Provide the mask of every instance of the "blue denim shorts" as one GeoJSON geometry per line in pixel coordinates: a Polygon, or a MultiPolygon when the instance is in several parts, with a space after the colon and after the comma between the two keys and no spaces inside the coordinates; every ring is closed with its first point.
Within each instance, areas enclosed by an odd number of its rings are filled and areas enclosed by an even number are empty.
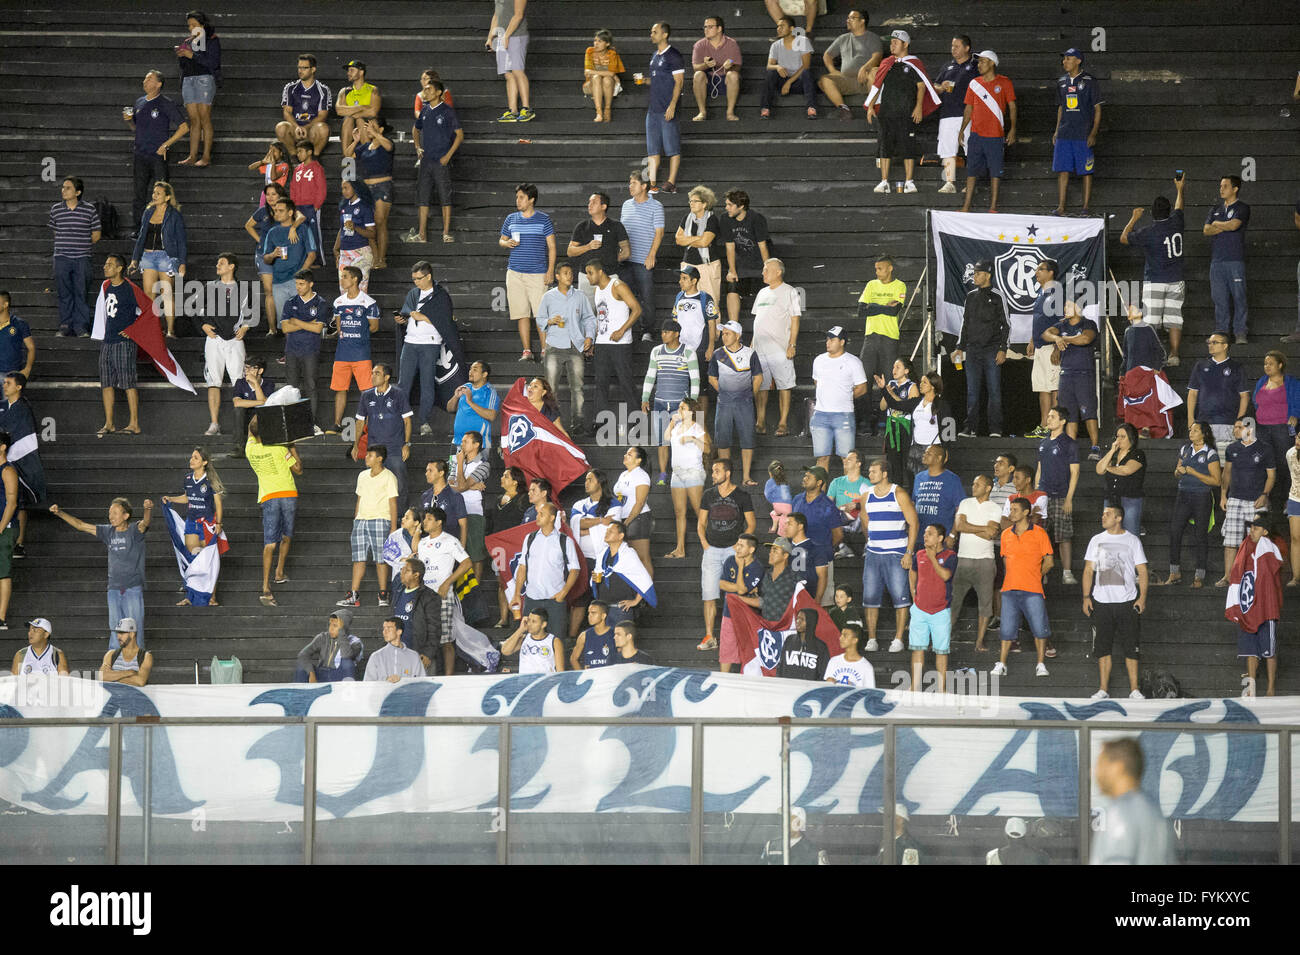
{"type": "Polygon", "coordinates": [[[862,605],[867,608],[880,608],[883,592],[888,589],[893,607],[899,609],[912,606],[908,573],[901,563],[903,554],[879,554],[868,551],[864,560],[862,585],[863,589],[862,605]]]}
{"type": "Polygon", "coordinates": [[[664,113],[647,111],[645,123],[647,154],[651,156],[666,156],[671,157],[680,155],[680,132],[677,118],[668,121],[664,113]]]}
{"type": "Polygon", "coordinates": [[[184,104],[213,104],[216,93],[216,84],[214,76],[210,74],[183,77],[182,85],[182,99],[184,104]]]}
{"type": "Polygon", "coordinates": [[[175,260],[161,250],[146,251],[140,261],[141,270],[150,269],[163,273],[175,273],[177,265],[175,260]]]}
{"type": "Polygon", "coordinates": [[[730,398],[720,394],[716,402],[715,417],[714,445],[718,448],[730,448],[733,438],[733,431],[741,449],[753,449],[755,445],[755,408],[752,398],[730,398]]]}
{"type": "Polygon", "coordinates": [[[1002,591],[1002,606],[1000,636],[1001,641],[1012,641],[1016,639],[1022,617],[1035,639],[1045,639],[1051,636],[1050,624],[1043,594],[1018,590],[1002,591]]]}
{"type": "Polygon", "coordinates": [[[264,535],[264,546],[271,546],[286,538],[293,536],[297,497],[280,497],[267,500],[261,504],[264,535]]]}
{"type": "Polygon", "coordinates": [[[814,411],[810,421],[810,429],[812,438],[813,456],[818,457],[828,456],[832,453],[842,457],[854,448],[855,432],[855,416],[853,412],[832,412],[814,411]]]}

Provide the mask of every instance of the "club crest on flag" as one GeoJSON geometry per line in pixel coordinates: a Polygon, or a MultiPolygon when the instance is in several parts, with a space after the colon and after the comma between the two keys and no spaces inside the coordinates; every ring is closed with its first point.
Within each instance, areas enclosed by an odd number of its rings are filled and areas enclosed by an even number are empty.
{"type": "Polygon", "coordinates": [[[535,433],[532,423],[523,414],[515,414],[510,417],[505,439],[506,448],[512,452],[517,452],[534,439],[535,433]]]}
{"type": "Polygon", "coordinates": [[[997,256],[994,262],[994,273],[997,278],[996,287],[1002,291],[1016,311],[1031,311],[1040,289],[1035,274],[1039,263],[1048,257],[1035,247],[1013,246],[997,256]]]}
{"type": "Polygon", "coordinates": [[[1248,570],[1243,575],[1239,587],[1239,607],[1243,615],[1249,613],[1254,604],[1255,598],[1255,574],[1253,570],[1248,570]]]}
{"type": "Polygon", "coordinates": [[[786,634],[770,629],[762,628],[758,631],[757,652],[761,666],[767,669],[774,669],[779,665],[781,651],[786,634]]]}

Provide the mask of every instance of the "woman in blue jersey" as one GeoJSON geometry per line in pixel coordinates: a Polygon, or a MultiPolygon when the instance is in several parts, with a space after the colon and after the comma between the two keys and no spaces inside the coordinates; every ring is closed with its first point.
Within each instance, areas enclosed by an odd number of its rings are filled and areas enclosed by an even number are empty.
{"type": "Polygon", "coordinates": [[[386,268],[386,253],[388,245],[387,223],[393,200],[393,167],[394,143],[385,136],[385,120],[380,116],[357,123],[350,142],[344,144],[345,156],[355,158],[357,165],[357,177],[366,188],[357,187],[364,201],[372,206],[375,220],[374,256],[373,269],[386,268]]]}
{"type": "Polygon", "coordinates": [[[204,545],[205,530],[199,521],[209,521],[214,536],[220,535],[223,508],[222,499],[225,493],[224,485],[204,448],[195,447],[189,459],[190,474],[184,479],[184,492],[179,495],[162,497],[163,502],[188,505],[185,527],[185,545],[191,554],[197,555],[204,545]]]}
{"type": "Polygon", "coordinates": [[[1170,585],[1181,582],[1180,560],[1183,535],[1190,519],[1193,523],[1193,543],[1196,565],[1193,587],[1203,587],[1208,564],[1208,530],[1214,504],[1215,489],[1220,487],[1221,470],[1212,428],[1206,422],[1194,422],[1189,429],[1189,441],[1182,446],[1174,473],[1178,479],[1178,488],[1170,525],[1170,557],[1169,576],[1163,581],[1156,581],[1157,586],[1170,585]]]}

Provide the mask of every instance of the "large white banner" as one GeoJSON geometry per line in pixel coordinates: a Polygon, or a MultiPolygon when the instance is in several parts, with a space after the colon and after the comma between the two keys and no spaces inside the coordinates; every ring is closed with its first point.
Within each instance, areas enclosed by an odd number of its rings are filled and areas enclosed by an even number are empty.
{"type": "MultiPolygon", "coordinates": [[[[199,809],[211,820],[301,820],[305,727],[238,723],[245,717],[470,717],[488,725],[319,726],[317,807],[323,819],[394,812],[488,811],[498,805],[498,717],[600,717],[608,726],[512,726],[511,810],[527,812],[690,811],[691,727],[642,725],[627,718],[844,718],[862,721],[853,727],[807,725],[792,730],[792,799],[811,812],[874,813],[881,809],[883,722],[889,719],[968,719],[974,727],[900,727],[897,732],[898,801],[914,814],[1077,815],[1078,721],[1147,721],[1167,723],[1170,730],[1141,734],[1149,765],[1143,787],[1158,794],[1166,815],[1242,822],[1277,820],[1277,735],[1180,732],[1179,724],[1299,724],[1297,699],[1101,701],[914,693],[656,667],[620,666],[563,674],[433,678],[387,683],[135,687],[66,678],[0,678],[0,718],[99,717],[216,717],[233,721],[221,726],[154,726],[151,763],[154,814],[185,818],[199,809]],[[1012,729],[978,725],[992,719],[1034,720],[1040,729],[1012,729]]],[[[107,806],[108,726],[52,727],[35,723],[0,726],[0,800],[43,813],[104,814],[107,806]]],[[[772,727],[705,727],[704,808],[710,812],[775,812],[780,806],[780,729],[772,727]]],[[[122,813],[139,816],[144,792],[143,724],[124,726],[122,813]]]]}

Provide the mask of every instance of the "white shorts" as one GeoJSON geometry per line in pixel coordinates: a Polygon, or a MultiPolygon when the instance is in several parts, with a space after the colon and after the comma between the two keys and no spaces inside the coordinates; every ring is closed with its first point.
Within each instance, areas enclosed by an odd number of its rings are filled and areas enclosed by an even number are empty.
{"type": "Polygon", "coordinates": [[[204,379],[207,386],[211,388],[222,387],[224,375],[228,375],[232,386],[244,378],[245,346],[242,340],[228,340],[217,337],[208,337],[205,342],[205,356],[204,379]]]}
{"type": "Polygon", "coordinates": [[[1181,329],[1183,322],[1181,311],[1185,297],[1185,282],[1161,283],[1144,282],[1142,295],[1145,312],[1145,321],[1154,327],[1164,327],[1181,329]]]}
{"type": "Polygon", "coordinates": [[[1051,356],[1054,348],[1050,346],[1036,346],[1033,358],[1033,364],[1031,374],[1031,386],[1033,391],[1037,393],[1054,392],[1058,390],[1060,377],[1060,366],[1051,362],[1051,356]]]}
{"type": "MultiPolygon", "coordinates": [[[[963,116],[940,118],[939,125],[937,151],[940,158],[955,158],[958,153],[958,134],[961,128],[963,116]]],[[[969,140],[970,130],[968,126],[960,144],[964,151],[969,140]]]]}
{"type": "Polygon", "coordinates": [[[785,352],[758,352],[756,348],[762,368],[763,377],[761,390],[789,390],[794,388],[796,383],[795,367],[793,361],[785,356],[785,352]]]}
{"type": "Polygon", "coordinates": [[[363,292],[368,292],[368,279],[373,263],[373,255],[372,248],[368,245],[364,248],[349,250],[340,250],[338,264],[339,271],[348,266],[353,266],[361,269],[362,275],[360,287],[363,292]]]}

